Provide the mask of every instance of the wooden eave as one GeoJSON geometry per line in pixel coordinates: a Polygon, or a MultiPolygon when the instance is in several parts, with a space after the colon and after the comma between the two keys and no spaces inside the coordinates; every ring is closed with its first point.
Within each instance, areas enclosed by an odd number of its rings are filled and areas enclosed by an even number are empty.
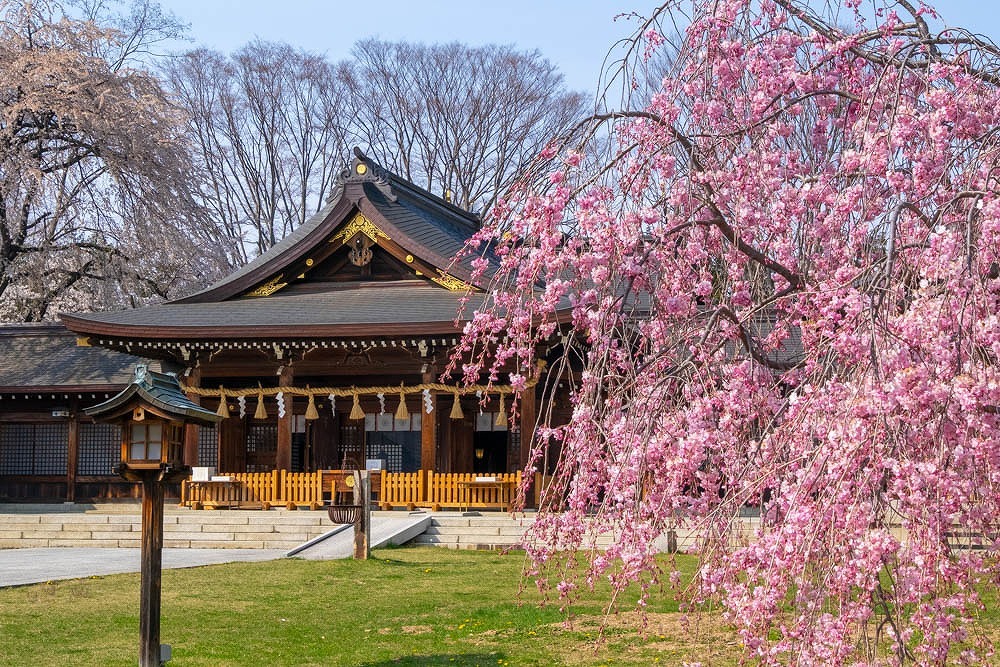
{"type": "Polygon", "coordinates": [[[64,314],[60,316],[69,328],[81,334],[125,339],[178,340],[274,340],[307,338],[311,339],[378,338],[457,334],[461,331],[453,320],[437,322],[367,323],[336,325],[298,326],[291,333],[287,325],[258,325],[253,327],[213,326],[178,327],[133,325],[99,322],[64,314]]]}
{"type": "Polygon", "coordinates": [[[13,395],[20,394],[24,395],[59,394],[90,394],[116,392],[120,391],[123,385],[119,384],[85,385],[75,384],[77,385],[55,385],[33,386],[29,387],[21,386],[0,386],[0,394],[9,394],[13,395]]]}

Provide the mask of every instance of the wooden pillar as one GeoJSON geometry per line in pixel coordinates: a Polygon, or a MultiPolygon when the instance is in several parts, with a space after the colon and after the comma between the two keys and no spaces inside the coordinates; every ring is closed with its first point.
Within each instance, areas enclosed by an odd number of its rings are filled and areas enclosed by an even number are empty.
{"type": "Polygon", "coordinates": [[[66,482],[67,486],[66,495],[66,501],[71,502],[75,502],[75,491],[79,454],[79,417],[76,412],[74,405],[70,410],[71,414],[68,425],[68,441],[66,471],[66,482]]]}
{"type": "Polygon", "coordinates": [[[530,387],[523,391],[520,397],[520,413],[518,422],[520,430],[519,455],[519,468],[523,470],[527,466],[537,417],[536,387],[530,387]]]}
{"type": "MultiPolygon", "coordinates": [[[[286,395],[284,399],[285,406],[285,413],[283,417],[278,417],[276,464],[276,469],[288,471],[291,467],[291,455],[293,399],[292,395],[286,395]]],[[[278,382],[279,387],[293,387],[294,373],[290,366],[282,366],[279,373],[278,382]]]]}
{"type": "MultiPolygon", "coordinates": [[[[430,414],[426,413],[425,406],[421,405],[422,412],[421,427],[421,470],[436,470],[436,452],[438,404],[437,396],[431,392],[431,402],[432,410],[430,414]]],[[[423,373],[422,383],[433,383],[435,374],[432,369],[423,373]]]]}
{"type": "MultiPolygon", "coordinates": [[[[520,398],[520,412],[518,424],[520,429],[519,456],[519,463],[518,468],[523,471],[527,467],[532,443],[537,415],[536,387],[529,387],[522,394],[520,398]]],[[[525,494],[525,507],[537,507],[539,489],[535,488],[535,481],[538,476],[532,476],[531,485],[525,494]]]]}
{"type": "MultiPolygon", "coordinates": [[[[195,466],[199,465],[198,456],[198,443],[199,439],[198,426],[193,424],[185,424],[184,429],[183,456],[184,465],[195,466]]],[[[201,370],[199,366],[191,369],[185,379],[185,384],[194,387],[201,387],[201,370]]],[[[186,393],[187,398],[196,404],[201,406],[201,397],[193,393],[186,393]]]]}
{"type": "Polygon", "coordinates": [[[163,485],[158,479],[159,470],[145,475],[142,484],[141,580],[140,589],[140,667],[160,667],[160,632],[161,576],[163,533],[163,485]]]}

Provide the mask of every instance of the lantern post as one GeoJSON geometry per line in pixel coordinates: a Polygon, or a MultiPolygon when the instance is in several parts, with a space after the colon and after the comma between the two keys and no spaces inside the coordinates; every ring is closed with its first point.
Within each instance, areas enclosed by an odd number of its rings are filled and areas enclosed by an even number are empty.
{"type": "Polygon", "coordinates": [[[132,383],[116,396],[103,403],[86,409],[85,413],[99,421],[121,424],[121,461],[115,468],[115,472],[126,480],[142,484],[141,580],[140,589],[140,667],[160,667],[169,657],[169,646],[160,646],[160,622],[164,495],[164,485],[178,483],[190,475],[191,469],[183,462],[184,426],[188,423],[210,425],[218,422],[221,417],[200,407],[185,396],[175,375],[152,372],[144,364],[136,367],[132,383]]]}

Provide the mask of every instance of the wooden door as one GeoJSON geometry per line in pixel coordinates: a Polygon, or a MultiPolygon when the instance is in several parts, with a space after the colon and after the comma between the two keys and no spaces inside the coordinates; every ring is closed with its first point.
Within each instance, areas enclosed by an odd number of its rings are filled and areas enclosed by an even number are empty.
{"type": "Polygon", "coordinates": [[[312,459],[311,463],[313,470],[339,469],[338,452],[338,437],[339,429],[337,420],[328,413],[321,413],[319,419],[314,420],[309,423],[312,451],[312,459]]]}
{"type": "Polygon", "coordinates": [[[245,431],[244,420],[236,418],[227,418],[219,423],[219,449],[218,472],[223,473],[241,473],[246,471],[245,431]]]}

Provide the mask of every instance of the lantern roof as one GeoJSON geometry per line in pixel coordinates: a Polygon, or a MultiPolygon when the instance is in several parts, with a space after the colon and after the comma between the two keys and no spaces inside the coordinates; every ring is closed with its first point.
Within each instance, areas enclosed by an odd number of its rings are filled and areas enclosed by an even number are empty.
{"type": "Polygon", "coordinates": [[[117,395],[102,403],[85,409],[84,412],[98,421],[112,421],[132,412],[135,408],[143,408],[152,414],[168,420],[182,421],[205,425],[213,425],[223,418],[212,412],[204,409],[187,398],[174,374],[156,372],[141,364],[136,366],[134,376],[131,383],[117,395]]]}

